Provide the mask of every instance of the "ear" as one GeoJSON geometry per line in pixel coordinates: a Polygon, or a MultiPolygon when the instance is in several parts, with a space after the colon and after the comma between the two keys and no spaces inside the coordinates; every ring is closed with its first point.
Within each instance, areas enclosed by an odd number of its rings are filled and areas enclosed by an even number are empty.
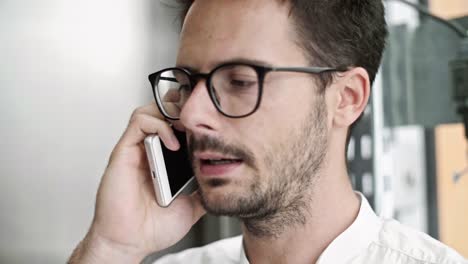
{"type": "Polygon", "coordinates": [[[358,67],[350,70],[341,77],[338,82],[338,100],[336,106],[335,113],[333,121],[336,126],[341,127],[348,127],[357,120],[365,108],[368,102],[370,94],[370,82],[368,73],[364,68],[358,67]]]}

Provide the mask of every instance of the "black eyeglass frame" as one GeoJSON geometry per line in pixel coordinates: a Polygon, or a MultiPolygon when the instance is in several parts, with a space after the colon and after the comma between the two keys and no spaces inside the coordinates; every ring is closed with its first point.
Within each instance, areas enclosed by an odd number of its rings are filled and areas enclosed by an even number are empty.
{"type": "MultiPolygon", "coordinates": [[[[159,95],[156,91],[156,82],[160,80],[163,72],[176,70],[187,74],[191,86],[190,88],[192,91],[200,79],[205,79],[205,85],[211,100],[218,112],[227,117],[232,118],[244,118],[256,112],[260,106],[263,90],[263,84],[266,74],[270,72],[294,72],[316,74],[322,74],[328,72],[343,72],[348,70],[347,67],[340,67],[336,68],[326,67],[271,67],[239,62],[232,62],[228,63],[220,64],[208,73],[194,73],[187,69],[180,67],[176,67],[166,68],[151,74],[148,77],[152,87],[152,91],[158,107],[164,117],[170,120],[178,120],[180,119],[169,116],[163,108],[161,99],[159,95]],[[225,113],[220,106],[215,94],[214,87],[211,86],[211,81],[212,77],[218,70],[229,66],[246,66],[250,67],[256,71],[258,79],[258,92],[257,101],[252,111],[242,115],[230,115],[225,113]]],[[[169,81],[175,78],[162,77],[169,81]]]]}

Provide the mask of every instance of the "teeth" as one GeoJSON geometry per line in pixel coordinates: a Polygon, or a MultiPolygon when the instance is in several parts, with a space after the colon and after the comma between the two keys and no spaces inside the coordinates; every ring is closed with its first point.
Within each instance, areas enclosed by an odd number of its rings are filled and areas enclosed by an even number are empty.
{"type": "Polygon", "coordinates": [[[205,162],[211,165],[219,165],[228,164],[236,162],[238,162],[238,160],[226,159],[219,159],[215,160],[206,160],[205,162]]]}

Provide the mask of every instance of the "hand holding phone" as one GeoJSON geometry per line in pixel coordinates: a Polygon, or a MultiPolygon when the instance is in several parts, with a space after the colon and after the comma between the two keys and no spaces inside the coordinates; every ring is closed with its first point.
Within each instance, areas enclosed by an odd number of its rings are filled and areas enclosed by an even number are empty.
{"type": "Polygon", "coordinates": [[[193,174],[194,175],[187,153],[187,147],[185,133],[175,130],[174,133],[179,142],[180,146],[179,150],[175,151],[172,151],[165,147],[157,135],[152,135],[145,138],[145,148],[157,202],[161,207],[166,207],[182,192],[191,185],[194,180],[193,174]]]}
{"type": "MultiPolygon", "coordinates": [[[[153,103],[135,110],[126,130],[114,149],[101,181],[96,198],[95,212],[90,230],[72,255],[70,263],[139,263],[147,255],[153,252],[162,250],[176,243],[185,236],[190,229],[205,213],[200,197],[197,193],[180,196],[172,201],[170,207],[161,207],[156,202],[153,183],[150,179],[150,172],[141,164],[147,164],[147,157],[145,148],[142,144],[147,136],[157,134],[159,138],[161,147],[166,146],[173,150],[178,150],[180,145],[185,145],[185,137],[177,142],[174,138],[174,132],[153,103]]],[[[175,197],[179,192],[171,193],[179,188],[171,188],[170,196],[175,197]]],[[[173,168],[167,164],[167,168],[173,168]]]]}

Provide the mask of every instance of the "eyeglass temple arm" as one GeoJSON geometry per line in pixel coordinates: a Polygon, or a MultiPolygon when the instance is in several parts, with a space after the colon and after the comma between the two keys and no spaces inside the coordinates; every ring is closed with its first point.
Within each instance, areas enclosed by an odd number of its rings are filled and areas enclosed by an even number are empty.
{"type": "Polygon", "coordinates": [[[272,68],[269,70],[273,71],[277,71],[296,72],[303,72],[307,73],[318,74],[326,72],[339,71],[346,71],[346,69],[342,67],[337,68],[319,67],[280,67],[276,68],[272,68]]]}

